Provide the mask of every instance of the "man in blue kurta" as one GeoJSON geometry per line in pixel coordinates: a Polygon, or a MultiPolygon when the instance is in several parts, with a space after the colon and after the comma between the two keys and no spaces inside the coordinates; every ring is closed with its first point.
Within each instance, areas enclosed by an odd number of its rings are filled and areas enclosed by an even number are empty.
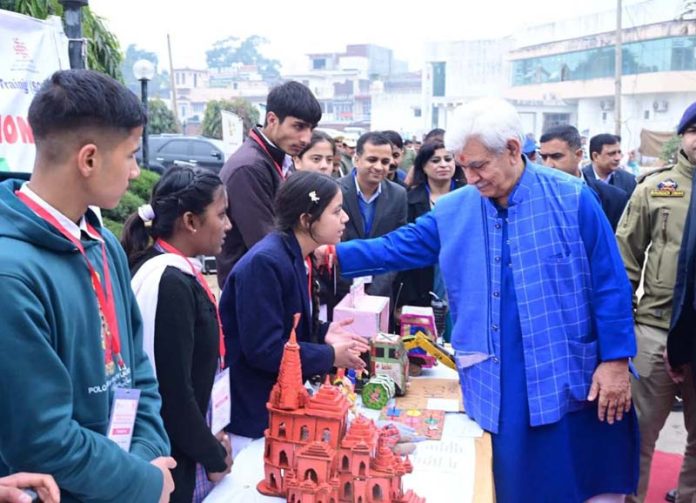
{"type": "Polygon", "coordinates": [[[445,141],[465,170],[468,185],[441,198],[432,211],[414,222],[380,238],[339,244],[336,251],[343,275],[357,276],[440,265],[451,304],[454,323],[452,339],[467,414],[492,435],[496,492],[498,502],[544,502],[623,501],[623,495],[635,492],[638,474],[638,431],[630,400],[629,359],[636,353],[631,300],[631,289],[609,224],[594,193],[580,179],[531,163],[521,152],[523,129],[515,108],[501,99],[481,99],[460,108],[445,141]]]}

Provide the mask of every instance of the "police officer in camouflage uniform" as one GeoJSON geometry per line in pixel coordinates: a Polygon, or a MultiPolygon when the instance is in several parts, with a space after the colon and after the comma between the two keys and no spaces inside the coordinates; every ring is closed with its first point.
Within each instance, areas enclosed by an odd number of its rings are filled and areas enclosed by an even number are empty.
{"type": "Polygon", "coordinates": [[[688,435],[685,456],[680,475],[676,502],[691,503],[696,500],[696,391],[690,375],[680,383],[673,381],[666,369],[664,355],[670,321],[678,258],[684,226],[691,196],[692,181],[696,163],[696,107],[692,105],[683,116],[677,131],[682,138],[681,147],[676,164],[653,172],[644,177],[636,188],[617,228],[617,238],[625,266],[634,290],[635,323],[638,351],[634,364],[641,379],[632,379],[632,394],[639,421],[641,437],[641,455],[640,478],[637,498],[629,497],[627,501],[640,502],[644,500],[650,475],[650,468],[656,440],[670,412],[675,396],[681,396],[684,403],[684,420],[688,435]],[[635,295],[644,270],[643,295],[638,302],[635,295]]]}

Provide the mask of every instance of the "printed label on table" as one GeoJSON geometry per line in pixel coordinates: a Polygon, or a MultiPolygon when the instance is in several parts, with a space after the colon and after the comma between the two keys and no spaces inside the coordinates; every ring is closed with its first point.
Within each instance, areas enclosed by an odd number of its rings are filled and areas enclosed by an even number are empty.
{"type": "Polygon", "coordinates": [[[134,426],[137,414],[140,395],[140,390],[136,389],[121,388],[117,388],[114,393],[113,403],[107,437],[128,453],[133,435],[134,426]]]}

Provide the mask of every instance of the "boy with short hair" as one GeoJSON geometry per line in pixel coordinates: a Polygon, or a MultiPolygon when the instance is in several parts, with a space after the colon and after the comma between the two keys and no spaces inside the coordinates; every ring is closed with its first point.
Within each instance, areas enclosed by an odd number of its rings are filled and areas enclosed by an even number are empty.
{"type": "Polygon", "coordinates": [[[131,288],[126,257],[117,239],[102,224],[91,207],[114,208],[140,170],[134,158],[146,116],[138,98],[115,80],[89,70],[57,71],[39,90],[30,106],[29,118],[38,151],[30,182],[8,180],[0,184],[0,324],[0,411],[0,475],[24,471],[52,474],[61,490],[62,501],[110,501],[167,502],[174,487],[169,470],[175,465],[159,413],[161,402],[154,374],[143,350],[141,318],[131,288]],[[121,413],[112,419],[115,404],[121,413]],[[122,392],[129,398],[116,400],[122,392]]]}

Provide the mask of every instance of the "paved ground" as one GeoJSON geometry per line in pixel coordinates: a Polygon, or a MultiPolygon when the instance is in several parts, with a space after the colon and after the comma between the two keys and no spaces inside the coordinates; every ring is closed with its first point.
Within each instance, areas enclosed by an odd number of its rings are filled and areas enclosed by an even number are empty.
{"type": "Polygon", "coordinates": [[[684,418],[682,412],[672,412],[669,417],[661,433],[657,443],[657,449],[666,452],[683,455],[686,442],[686,431],[684,425],[684,418]]]}

